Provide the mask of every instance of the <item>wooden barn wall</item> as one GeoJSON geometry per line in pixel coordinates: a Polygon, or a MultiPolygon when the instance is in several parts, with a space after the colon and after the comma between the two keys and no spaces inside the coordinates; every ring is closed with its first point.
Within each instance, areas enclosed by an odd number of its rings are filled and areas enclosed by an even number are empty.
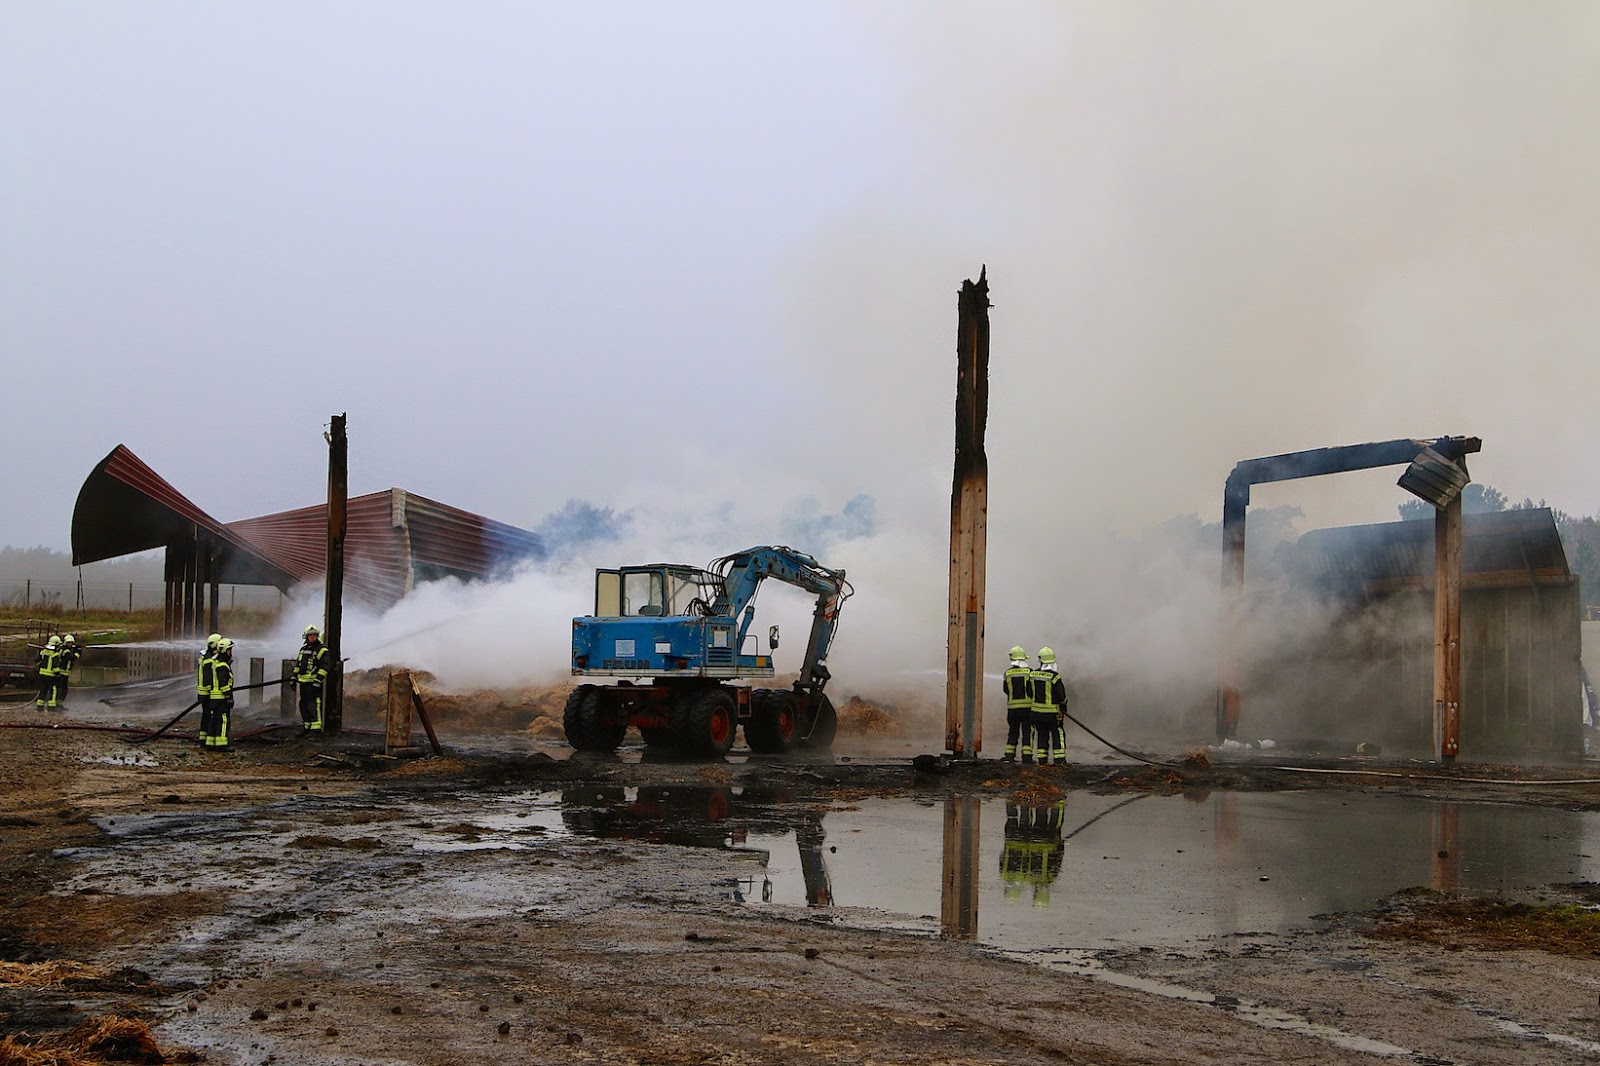
{"type": "MultiPolygon", "coordinates": [[[[1431,591],[1395,593],[1341,619],[1331,634],[1301,643],[1247,670],[1240,737],[1271,738],[1280,742],[1324,744],[1334,750],[1362,742],[1378,743],[1387,751],[1431,755],[1433,744],[1433,596],[1431,591]]],[[[1578,593],[1575,584],[1497,589],[1469,589],[1462,596],[1462,757],[1566,756],[1581,753],[1578,593]]]]}

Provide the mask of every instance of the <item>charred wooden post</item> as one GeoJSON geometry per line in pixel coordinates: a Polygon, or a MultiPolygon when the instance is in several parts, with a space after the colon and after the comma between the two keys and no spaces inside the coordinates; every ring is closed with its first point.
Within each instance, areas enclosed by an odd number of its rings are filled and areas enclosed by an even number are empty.
{"type": "Polygon", "coordinates": [[[1452,763],[1460,750],[1462,500],[1458,494],[1435,513],[1435,640],[1434,687],[1436,757],[1445,763],[1452,763]]]}
{"type": "Polygon", "coordinates": [[[1222,529],[1223,537],[1222,571],[1224,643],[1221,681],[1217,708],[1216,735],[1219,741],[1236,736],[1241,710],[1241,672],[1240,632],[1245,569],[1246,517],[1250,493],[1248,482],[1238,477],[1238,467],[1225,483],[1222,529]]]}
{"type": "Polygon", "coordinates": [[[411,684],[411,697],[413,705],[428,737],[432,751],[436,755],[442,755],[443,752],[432,722],[413,677],[411,684]]]}
{"type": "Polygon", "coordinates": [[[337,734],[342,726],[343,661],[341,649],[343,560],[348,495],[346,414],[331,416],[331,430],[327,437],[329,448],[325,606],[325,642],[328,648],[329,668],[324,691],[324,733],[337,734]]]}
{"type": "Polygon", "coordinates": [[[984,444],[988,403],[989,303],[985,266],[978,281],[964,280],[958,299],[958,373],[956,399],[956,438],[952,501],[947,654],[946,747],[949,752],[975,757],[981,750],[986,558],[987,466],[984,444]]]}
{"type": "Polygon", "coordinates": [[[250,692],[245,705],[253,707],[265,701],[265,696],[263,691],[265,684],[265,659],[261,657],[250,657],[249,662],[249,682],[250,692]]]}
{"type": "Polygon", "coordinates": [[[280,661],[279,716],[280,722],[298,718],[297,691],[295,680],[295,660],[284,659],[280,661]]]}

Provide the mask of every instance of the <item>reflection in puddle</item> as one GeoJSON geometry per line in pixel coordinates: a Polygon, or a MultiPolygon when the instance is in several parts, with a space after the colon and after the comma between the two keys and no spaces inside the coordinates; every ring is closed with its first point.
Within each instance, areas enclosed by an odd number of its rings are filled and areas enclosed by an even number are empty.
{"type": "Polygon", "coordinates": [[[752,904],[831,906],[834,919],[855,924],[918,929],[1019,950],[1178,945],[1242,932],[1277,933],[1317,926],[1317,915],[1366,909],[1397,890],[1418,886],[1483,895],[1523,887],[1600,878],[1600,867],[1586,842],[1600,833],[1596,815],[1547,809],[1343,793],[1212,793],[1183,796],[1074,794],[1054,805],[1027,807],[998,798],[958,797],[931,803],[881,797],[820,810],[755,790],[676,788],[664,794],[621,789],[563,808],[566,827],[581,834],[754,851],[763,865],[758,877],[741,876],[737,897],[752,904]]]}

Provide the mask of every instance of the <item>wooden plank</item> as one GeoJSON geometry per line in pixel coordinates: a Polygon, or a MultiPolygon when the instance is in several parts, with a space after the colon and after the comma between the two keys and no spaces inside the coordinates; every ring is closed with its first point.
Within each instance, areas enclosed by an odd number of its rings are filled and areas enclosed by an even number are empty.
{"type": "Polygon", "coordinates": [[[428,715],[420,694],[413,681],[411,687],[411,698],[435,755],[442,755],[443,751],[437,737],[431,720],[428,715]]]}
{"type": "Polygon", "coordinates": [[[397,750],[410,748],[411,714],[415,690],[411,673],[407,670],[399,670],[389,675],[388,682],[385,722],[385,751],[392,754],[397,750]]]}

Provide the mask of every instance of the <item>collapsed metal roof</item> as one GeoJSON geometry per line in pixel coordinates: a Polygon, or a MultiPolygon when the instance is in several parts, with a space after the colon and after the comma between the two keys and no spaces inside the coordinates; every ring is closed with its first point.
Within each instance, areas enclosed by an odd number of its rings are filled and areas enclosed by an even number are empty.
{"type": "MultiPolygon", "coordinates": [[[[272,585],[284,590],[323,577],[327,529],[326,503],[229,523],[220,522],[182,494],[121,443],[96,466],[81,487],[72,521],[72,562],[77,565],[164,547],[189,549],[203,541],[214,555],[216,582],[272,585]]],[[[520,560],[545,555],[543,539],[537,534],[395,488],[347,500],[345,542],[345,592],[352,599],[382,608],[398,601],[416,582],[451,576],[467,579],[491,577],[520,560]]]]}
{"type": "MultiPolygon", "coordinates": [[[[1285,566],[1294,581],[1332,595],[1364,597],[1402,590],[1431,588],[1435,566],[1434,521],[1427,519],[1317,530],[1306,533],[1287,554],[1285,566]]],[[[1551,509],[1533,508],[1463,515],[1461,583],[1464,589],[1523,587],[1571,583],[1572,578],[1551,509]]]]}

